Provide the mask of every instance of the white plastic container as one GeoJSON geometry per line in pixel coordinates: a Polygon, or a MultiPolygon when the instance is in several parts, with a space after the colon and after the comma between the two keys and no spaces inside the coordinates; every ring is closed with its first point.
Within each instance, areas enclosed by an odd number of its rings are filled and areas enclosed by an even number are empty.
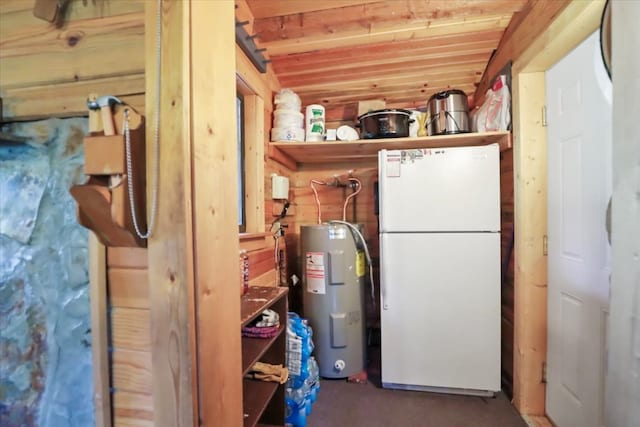
{"type": "Polygon", "coordinates": [[[304,142],[305,138],[305,133],[304,128],[291,127],[287,128],[277,128],[275,127],[271,129],[271,141],[275,142],[282,141],[287,141],[304,142]]]}
{"type": "Polygon", "coordinates": [[[305,140],[311,142],[319,142],[324,140],[325,124],[325,108],[321,105],[317,104],[313,104],[306,107],[305,124],[306,133],[305,134],[305,140]]]}
{"type": "Polygon", "coordinates": [[[274,121],[273,128],[303,128],[304,119],[304,115],[300,111],[285,109],[276,109],[273,114],[274,114],[274,121]]]}

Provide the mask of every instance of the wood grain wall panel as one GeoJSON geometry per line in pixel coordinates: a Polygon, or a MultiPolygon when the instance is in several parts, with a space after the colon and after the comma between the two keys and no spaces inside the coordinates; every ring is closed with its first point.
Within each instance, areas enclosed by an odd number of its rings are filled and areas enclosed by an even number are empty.
{"type": "MultiPolygon", "coordinates": [[[[263,41],[268,42],[285,39],[317,37],[325,37],[328,41],[335,35],[352,32],[373,32],[382,26],[406,27],[422,20],[438,23],[444,20],[460,20],[499,15],[510,15],[521,8],[525,0],[493,0],[486,2],[470,2],[462,0],[432,1],[417,2],[381,1],[363,6],[359,5],[337,9],[320,10],[282,16],[274,16],[257,19],[254,23],[254,30],[260,34],[263,41]]],[[[248,5],[261,2],[261,0],[251,0],[248,5]]],[[[390,40],[399,40],[393,38],[389,35],[390,40]]]]}
{"type": "Polygon", "coordinates": [[[151,379],[151,352],[125,350],[123,349],[116,349],[112,354],[112,385],[116,390],[151,395],[153,391],[151,379]]]}
{"type": "Polygon", "coordinates": [[[33,120],[50,116],[65,117],[86,115],[86,98],[89,93],[110,94],[118,96],[139,111],[143,111],[144,103],[141,96],[144,91],[144,7],[146,2],[142,0],[122,1],[70,1],[64,19],[64,24],[59,27],[33,16],[33,2],[22,0],[3,0],[0,4],[0,59],[2,66],[0,77],[0,96],[3,100],[3,119],[8,120],[33,120]]]}
{"type": "MultiPolygon", "coordinates": [[[[65,22],[79,20],[100,18],[109,16],[140,12],[144,11],[144,6],[145,0],[109,1],[107,0],[93,0],[91,1],[70,1],[65,14],[65,22]]],[[[0,34],[8,33],[12,33],[21,27],[28,25],[34,25],[39,22],[44,26],[50,26],[49,22],[41,21],[33,16],[33,12],[34,2],[22,0],[3,0],[0,3],[0,21],[3,25],[0,28],[0,34]]]]}
{"type": "Polygon", "coordinates": [[[107,263],[110,268],[133,268],[146,269],[148,265],[147,250],[146,248],[122,247],[109,247],[107,250],[107,263]]]}
{"type": "Polygon", "coordinates": [[[150,311],[145,309],[119,308],[112,308],[110,317],[111,325],[112,347],[116,349],[124,349],[151,352],[151,336],[150,329],[151,325],[150,316],[150,311]]]}
{"type": "Polygon", "coordinates": [[[108,268],[108,295],[111,306],[118,307],[146,309],[150,309],[148,269],[118,268],[108,268]]]}
{"type": "Polygon", "coordinates": [[[5,88],[68,82],[111,76],[136,74],[144,72],[144,29],[143,12],[101,18],[97,20],[83,20],[69,22],[64,32],[53,27],[42,26],[42,21],[34,19],[37,25],[24,28],[14,34],[6,34],[3,39],[0,57],[3,63],[3,71],[0,76],[0,86],[5,88]]]}
{"type": "Polygon", "coordinates": [[[144,73],[139,73],[125,76],[98,78],[85,81],[76,81],[69,83],[59,83],[34,86],[10,88],[0,88],[3,98],[3,116],[15,120],[31,120],[54,115],[58,117],[66,117],[87,115],[86,97],[89,93],[106,94],[113,94],[142,114],[145,114],[144,101],[144,73]]]}
{"type": "Polygon", "coordinates": [[[151,395],[121,391],[116,391],[113,396],[114,427],[153,427],[154,412],[153,399],[151,395]]]}

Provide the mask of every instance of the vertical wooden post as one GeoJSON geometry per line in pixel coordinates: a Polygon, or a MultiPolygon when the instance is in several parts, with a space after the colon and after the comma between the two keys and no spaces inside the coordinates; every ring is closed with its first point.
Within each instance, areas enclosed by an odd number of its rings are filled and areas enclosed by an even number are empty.
{"type": "Polygon", "coordinates": [[[109,375],[108,334],[107,299],[107,282],[106,249],[92,232],[89,232],[89,266],[92,343],[92,356],[94,392],[93,401],[96,427],[111,427],[112,423],[109,375]]]}
{"type": "Polygon", "coordinates": [[[191,4],[191,77],[192,139],[194,253],[198,343],[200,413],[202,425],[233,427],[242,425],[242,383],[241,364],[239,276],[237,267],[239,250],[237,213],[237,158],[235,96],[235,53],[234,2],[230,0],[219,1],[193,0],[191,4]]]}
{"type": "Polygon", "coordinates": [[[547,229],[546,130],[541,122],[545,100],[545,72],[523,73],[515,71],[513,80],[514,138],[514,190],[515,204],[514,213],[515,232],[514,253],[515,259],[514,302],[514,404],[522,415],[545,415],[545,387],[542,376],[543,364],[546,359],[547,295],[547,260],[543,250],[543,241],[547,229]]]}
{"type": "Polygon", "coordinates": [[[191,427],[197,424],[197,383],[195,379],[196,361],[194,331],[195,325],[193,305],[193,268],[191,206],[191,172],[190,131],[189,20],[190,2],[177,0],[163,0],[162,27],[162,60],[160,77],[156,72],[157,2],[151,1],[145,2],[146,86],[147,192],[150,203],[154,178],[154,116],[157,109],[157,97],[160,96],[159,147],[159,183],[156,227],[148,243],[148,262],[151,322],[152,381],[153,389],[154,423],[155,427],[191,427]],[[160,93],[157,93],[156,82],[161,77],[160,93]]]}

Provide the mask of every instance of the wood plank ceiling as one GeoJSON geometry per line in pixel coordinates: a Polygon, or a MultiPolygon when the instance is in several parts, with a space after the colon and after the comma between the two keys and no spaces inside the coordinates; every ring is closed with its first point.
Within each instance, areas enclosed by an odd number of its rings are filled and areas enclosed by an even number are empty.
{"type": "Polygon", "coordinates": [[[272,0],[246,0],[254,19],[253,30],[258,36],[259,46],[265,48],[283,88],[291,88],[301,96],[303,104],[319,103],[326,107],[328,120],[354,120],[357,114],[357,101],[381,99],[386,101],[387,107],[422,108],[433,93],[450,88],[462,89],[469,95],[473,93],[491,56],[513,15],[524,7],[526,0],[300,0],[294,1],[272,0]]]}

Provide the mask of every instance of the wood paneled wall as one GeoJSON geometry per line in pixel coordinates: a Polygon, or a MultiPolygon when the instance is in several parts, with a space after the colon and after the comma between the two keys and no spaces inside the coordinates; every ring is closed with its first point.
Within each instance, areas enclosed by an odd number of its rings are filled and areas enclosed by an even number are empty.
{"type": "MultiPolygon", "coordinates": [[[[296,241],[296,247],[289,250],[289,270],[295,273],[298,277],[302,277],[301,257],[299,243],[301,226],[317,224],[317,208],[315,200],[310,184],[311,179],[332,182],[335,175],[342,184],[348,184],[347,178],[352,170],[352,176],[362,181],[362,190],[355,198],[351,199],[346,212],[346,221],[364,224],[364,235],[370,250],[374,266],[374,279],[378,284],[378,259],[379,253],[378,230],[378,222],[374,210],[374,183],[377,179],[377,162],[360,162],[356,165],[350,164],[334,164],[305,167],[294,173],[291,183],[293,195],[292,203],[295,209],[295,227],[290,232],[296,241]]],[[[351,189],[332,186],[316,185],[322,210],[322,221],[341,220],[343,216],[343,206],[345,199],[352,191],[351,189]]],[[[293,310],[304,311],[301,306],[302,294],[301,283],[290,291],[293,310]]],[[[368,305],[367,310],[367,317],[369,324],[375,323],[379,317],[377,312],[368,305]]],[[[370,298],[366,298],[367,305],[371,303],[370,298]]]]}
{"type": "Polygon", "coordinates": [[[114,94],[137,109],[144,107],[144,76],[145,72],[144,39],[144,0],[118,1],[97,0],[89,1],[71,1],[61,24],[57,26],[33,16],[34,1],[18,0],[3,0],[0,4],[0,96],[2,100],[2,120],[24,120],[52,116],[87,115],[86,98],[89,93],[114,94]]]}
{"type": "Polygon", "coordinates": [[[109,346],[111,350],[110,367],[114,426],[153,426],[153,406],[151,374],[151,329],[147,252],[145,248],[123,248],[109,247],[107,251],[108,303],[110,308],[110,341],[109,346]]]}

